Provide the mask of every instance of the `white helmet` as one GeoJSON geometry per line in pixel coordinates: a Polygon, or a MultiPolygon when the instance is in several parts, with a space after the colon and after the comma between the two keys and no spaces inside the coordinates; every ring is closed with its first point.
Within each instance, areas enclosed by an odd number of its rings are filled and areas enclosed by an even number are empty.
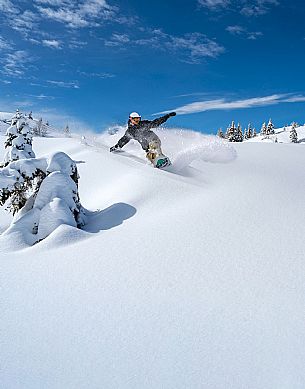
{"type": "Polygon", "coordinates": [[[130,113],[129,117],[132,118],[141,118],[141,117],[137,112],[133,112],[131,113],[130,113]]]}

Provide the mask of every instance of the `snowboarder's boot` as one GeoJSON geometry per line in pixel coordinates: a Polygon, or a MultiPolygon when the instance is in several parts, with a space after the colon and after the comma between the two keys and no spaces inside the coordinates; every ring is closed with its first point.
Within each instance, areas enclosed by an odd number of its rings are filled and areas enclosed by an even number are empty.
{"type": "Polygon", "coordinates": [[[157,168],[163,168],[167,166],[171,165],[169,158],[165,156],[162,152],[161,148],[161,144],[160,140],[154,140],[156,141],[151,141],[149,144],[149,150],[148,150],[146,155],[149,161],[157,168]]]}

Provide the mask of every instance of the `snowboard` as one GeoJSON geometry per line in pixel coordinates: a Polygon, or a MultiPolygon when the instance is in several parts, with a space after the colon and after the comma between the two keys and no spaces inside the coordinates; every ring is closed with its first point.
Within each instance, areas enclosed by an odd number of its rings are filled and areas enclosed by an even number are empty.
{"type": "Polygon", "coordinates": [[[159,155],[154,161],[153,164],[155,168],[162,169],[167,167],[171,165],[171,162],[169,158],[163,155],[159,155]]]}

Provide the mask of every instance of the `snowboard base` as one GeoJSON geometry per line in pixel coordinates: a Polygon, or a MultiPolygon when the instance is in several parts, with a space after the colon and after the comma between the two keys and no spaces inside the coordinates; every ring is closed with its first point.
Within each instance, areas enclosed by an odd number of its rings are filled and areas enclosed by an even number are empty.
{"type": "Polygon", "coordinates": [[[171,165],[171,162],[168,157],[162,156],[163,157],[156,158],[156,159],[153,164],[154,164],[154,167],[161,169],[165,168],[166,167],[171,165]]]}

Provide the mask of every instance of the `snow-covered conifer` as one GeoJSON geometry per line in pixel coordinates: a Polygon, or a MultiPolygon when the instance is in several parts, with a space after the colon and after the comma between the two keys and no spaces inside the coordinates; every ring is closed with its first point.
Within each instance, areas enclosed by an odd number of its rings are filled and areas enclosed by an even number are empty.
{"type": "Polygon", "coordinates": [[[274,126],[272,122],[271,118],[270,118],[268,123],[266,131],[266,135],[273,135],[275,133],[274,128],[274,126]]]}
{"type": "Polygon", "coordinates": [[[268,135],[267,134],[267,127],[265,122],[264,122],[261,128],[260,134],[264,136],[268,135]]]}
{"type": "Polygon", "coordinates": [[[223,133],[222,128],[219,128],[217,134],[218,137],[223,138],[225,137],[223,133]]]}
{"type": "Polygon", "coordinates": [[[253,128],[252,135],[253,138],[257,136],[256,130],[257,129],[253,128]]]}
{"type": "Polygon", "coordinates": [[[236,129],[234,121],[232,121],[231,126],[227,128],[226,135],[226,137],[230,142],[234,142],[235,137],[236,129]]]}
{"type": "Polygon", "coordinates": [[[31,128],[29,126],[25,117],[22,113],[17,110],[15,115],[11,118],[11,124],[8,128],[6,132],[6,136],[5,147],[7,149],[6,153],[4,157],[4,166],[11,162],[17,160],[21,159],[34,158],[35,155],[32,149],[32,137],[33,137],[31,128]]]}
{"type": "Polygon", "coordinates": [[[250,122],[248,125],[247,132],[247,138],[249,139],[253,137],[253,133],[250,122]]]}
{"type": "Polygon", "coordinates": [[[16,214],[9,230],[23,233],[26,229],[30,245],[38,241],[45,238],[61,224],[67,224],[79,228],[86,223],[86,210],[81,206],[78,190],[78,174],[76,164],[69,156],[62,152],[57,152],[50,158],[36,158],[14,161],[4,168],[0,169],[0,205],[4,205],[9,198],[11,200],[10,209],[15,214],[16,214]]]}
{"type": "Polygon", "coordinates": [[[239,122],[238,124],[236,134],[236,140],[234,141],[238,142],[242,142],[243,141],[243,137],[242,128],[239,122]]]}
{"type": "Polygon", "coordinates": [[[296,129],[295,125],[294,127],[293,125],[290,131],[290,139],[292,143],[298,143],[298,135],[296,129]]]}
{"type": "Polygon", "coordinates": [[[237,128],[233,120],[231,126],[227,128],[226,137],[230,142],[241,142],[243,141],[243,137],[242,130],[240,125],[239,123],[237,128]]]}
{"type": "Polygon", "coordinates": [[[243,139],[246,140],[248,139],[248,133],[246,127],[244,130],[243,139]]]}
{"type": "Polygon", "coordinates": [[[64,133],[66,137],[71,137],[71,133],[68,125],[67,124],[64,130],[64,133]]]}

